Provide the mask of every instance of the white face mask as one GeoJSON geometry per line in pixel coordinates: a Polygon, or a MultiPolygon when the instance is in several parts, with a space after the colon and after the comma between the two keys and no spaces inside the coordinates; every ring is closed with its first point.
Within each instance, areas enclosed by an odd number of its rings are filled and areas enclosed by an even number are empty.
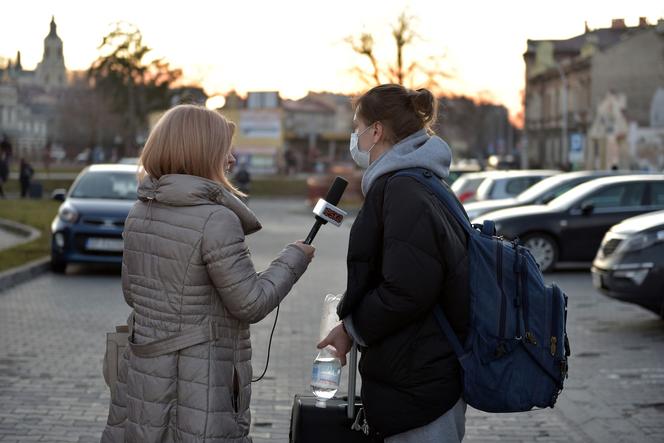
{"type": "Polygon", "coordinates": [[[371,125],[364,129],[360,134],[357,130],[351,133],[350,140],[350,151],[352,159],[354,160],[359,167],[365,169],[369,167],[370,163],[370,153],[373,148],[376,144],[375,142],[368,151],[361,151],[359,148],[359,137],[365,132],[373,126],[371,125]]]}

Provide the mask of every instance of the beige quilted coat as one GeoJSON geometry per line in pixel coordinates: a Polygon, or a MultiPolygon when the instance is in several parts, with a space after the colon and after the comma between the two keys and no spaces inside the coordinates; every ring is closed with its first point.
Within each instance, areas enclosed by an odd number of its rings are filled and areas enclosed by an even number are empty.
{"type": "Polygon", "coordinates": [[[260,321],[279,304],[306,269],[309,259],[295,245],[288,245],[263,273],[256,273],[244,237],[262,228],[253,213],[239,200],[215,182],[190,175],[166,175],[157,180],[148,177],[139,185],[139,200],[130,212],[125,225],[122,282],[124,297],[135,313],[133,343],[143,344],[213,321],[222,328],[221,338],[157,357],[139,358],[128,349],[120,366],[120,373],[101,442],[179,442],[238,443],[249,442],[251,379],[251,349],[249,324],[260,321]]]}

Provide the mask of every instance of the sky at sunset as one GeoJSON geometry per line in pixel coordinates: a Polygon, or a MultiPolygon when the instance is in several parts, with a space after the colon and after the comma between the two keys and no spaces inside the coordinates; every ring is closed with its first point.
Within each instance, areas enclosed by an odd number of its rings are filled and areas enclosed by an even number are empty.
{"type": "Polygon", "coordinates": [[[33,69],[42,56],[43,39],[48,33],[51,15],[55,15],[59,35],[63,39],[65,60],[68,69],[86,69],[98,54],[97,47],[114,21],[125,21],[137,25],[156,55],[164,57],[174,66],[182,68],[187,79],[204,86],[208,95],[235,89],[242,93],[252,90],[279,90],[284,98],[300,98],[310,89],[353,93],[364,88],[350,69],[364,61],[343,41],[346,36],[369,32],[374,35],[379,59],[392,59],[394,47],[389,28],[402,10],[414,17],[419,40],[406,55],[407,60],[422,60],[432,55],[445,56],[442,66],[454,76],[441,85],[447,91],[475,95],[481,94],[506,105],[513,114],[521,109],[520,94],[524,84],[523,54],[527,39],[555,39],[568,38],[583,32],[585,20],[591,28],[609,27],[613,18],[625,18],[628,26],[636,26],[639,16],[646,16],[651,24],[664,17],[664,2],[654,0],[520,1],[513,0],[491,1],[316,1],[283,0],[279,1],[201,1],[171,2],[116,0],[112,2],[14,0],[3,2],[0,29],[0,57],[13,57],[21,49],[24,69],[33,69]]]}

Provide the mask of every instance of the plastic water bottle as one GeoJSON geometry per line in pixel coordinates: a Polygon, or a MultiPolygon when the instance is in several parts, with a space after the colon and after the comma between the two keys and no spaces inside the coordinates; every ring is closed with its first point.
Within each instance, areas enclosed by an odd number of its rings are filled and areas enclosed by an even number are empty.
{"type": "Polygon", "coordinates": [[[319,352],[313,364],[311,386],[313,394],[317,397],[318,401],[315,406],[324,407],[326,400],[333,398],[338,390],[341,376],[341,365],[340,360],[331,353],[331,351],[326,348],[319,352]]]}
{"type": "MultiPolygon", "coordinates": [[[[316,407],[325,407],[328,399],[333,398],[339,388],[341,376],[341,362],[333,353],[333,348],[327,347],[319,351],[314,361],[312,369],[311,388],[318,401],[316,403],[316,407]]],[[[329,294],[325,298],[320,329],[320,337],[319,341],[322,341],[327,335],[339,322],[336,313],[336,308],[342,296],[329,294]]]]}

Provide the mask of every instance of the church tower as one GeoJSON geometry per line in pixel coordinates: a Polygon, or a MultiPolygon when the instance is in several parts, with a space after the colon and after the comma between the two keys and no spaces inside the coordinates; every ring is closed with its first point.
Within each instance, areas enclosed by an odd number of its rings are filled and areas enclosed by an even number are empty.
{"type": "Polygon", "coordinates": [[[50,25],[50,32],[44,40],[44,51],[42,60],[38,65],[36,69],[37,82],[48,90],[65,87],[67,83],[66,72],[63,53],[63,42],[57,34],[57,26],[53,16],[50,25]]]}

